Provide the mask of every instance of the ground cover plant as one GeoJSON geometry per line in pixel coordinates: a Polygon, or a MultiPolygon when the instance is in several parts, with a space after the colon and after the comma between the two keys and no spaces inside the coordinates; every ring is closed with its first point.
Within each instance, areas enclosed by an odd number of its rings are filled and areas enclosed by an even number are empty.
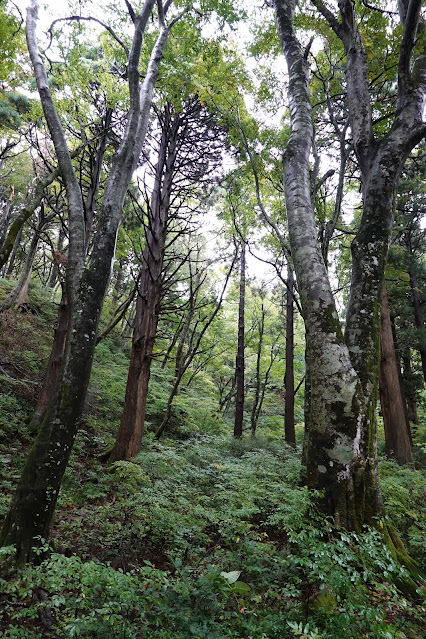
{"type": "MultiPolygon", "coordinates": [[[[99,347],[86,412],[64,482],[50,542],[41,546],[38,565],[4,571],[0,586],[0,628],[5,638],[76,637],[88,638],[244,638],[339,637],[418,638],[424,631],[424,611],[421,587],[415,597],[404,596],[398,588],[405,571],[384,545],[379,526],[359,534],[334,530],[332,523],[317,512],[309,491],[300,485],[300,450],[285,446],[278,431],[262,432],[257,438],[232,439],[224,423],[190,433],[188,425],[196,421],[200,409],[187,403],[169,437],[156,441],[152,431],[145,436],[141,453],[132,461],[106,465],[102,454],[111,445],[120,415],[127,359],[113,338],[99,347]]],[[[383,458],[379,463],[387,511],[412,557],[424,567],[425,494],[426,484],[423,470],[399,466],[383,458]]],[[[10,432],[22,428],[22,417],[31,410],[31,402],[10,387],[1,399],[9,406],[8,420],[1,423],[9,435],[1,440],[2,478],[1,515],[6,512],[8,498],[31,436],[26,432],[16,433],[11,455],[10,432]]],[[[162,395],[159,373],[151,403],[153,415],[162,395]]],[[[37,348],[25,363],[30,371],[37,348]]],[[[7,565],[8,548],[3,548],[1,557],[7,565]]],[[[41,325],[49,330],[48,318],[41,325]]]]}

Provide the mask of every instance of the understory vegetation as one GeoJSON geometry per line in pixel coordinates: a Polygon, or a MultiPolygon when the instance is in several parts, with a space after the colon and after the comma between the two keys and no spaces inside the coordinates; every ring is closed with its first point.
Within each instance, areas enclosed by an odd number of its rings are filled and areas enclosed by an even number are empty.
{"type": "MultiPolygon", "coordinates": [[[[418,638],[424,635],[424,603],[420,586],[414,599],[405,597],[397,586],[404,581],[404,571],[383,543],[380,531],[384,521],[360,535],[337,530],[314,509],[313,494],[300,485],[300,464],[303,424],[297,424],[297,449],[284,445],[282,420],[269,421],[252,439],[247,431],[241,441],[232,438],[232,423],[217,413],[213,386],[204,378],[179,392],[168,434],[157,441],[153,434],[168,397],[172,371],[155,366],[148,404],[148,427],[141,453],[131,462],[117,462],[108,466],[103,460],[113,443],[120,419],[128,365],[127,347],[113,334],[98,346],[86,410],[61,491],[50,542],[41,547],[38,565],[6,571],[0,582],[0,635],[5,638],[93,638],[220,639],[227,637],[260,639],[311,638],[418,638]]],[[[34,436],[27,427],[47,359],[56,305],[33,287],[24,313],[12,310],[2,315],[0,344],[0,479],[0,518],[6,514],[11,494],[34,436]]],[[[426,570],[424,542],[426,527],[424,457],[424,433],[418,425],[414,448],[416,467],[402,467],[383,456],[384,440],[381,433],[379,471],[388,516],[420,570],[426,570]]],[[[10,547],[0,551],[6,565],[10,547]]]]}

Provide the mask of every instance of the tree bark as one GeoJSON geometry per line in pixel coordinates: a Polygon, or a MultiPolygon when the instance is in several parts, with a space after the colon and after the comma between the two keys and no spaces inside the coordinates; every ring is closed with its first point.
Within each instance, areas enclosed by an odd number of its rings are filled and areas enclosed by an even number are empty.
{"type": "MultiPolygon", "coordinates": [[[[340,22],[321,0],[312,0],[345,45],[347,57],[346,77],[349,114],[355,151],[362,177],[363,213],[359,232],[352,246],[353,266],[350,298],[344,339],[318,242],[309,189],[309,155],[313,133],[307,62],[294,32],[293,19],[296,4],[294,0],[274,0],[278,29],[288,67],[291,134],[284,156],[284,180],[291,249],[305,321],[310,371],[310,410],[308,440],[306,449],[308,486],[323,491],[322,507],[324,512],[333,516],[336,523],[349,529],[360,530],[364,524],[374,524],[382,509],[377,473],[375,410],[377,404],[381,297],[393,211],[395,186],[407,154],[424,135],[425,127],[422,121],[425,76],[422,61],[418,69],[420,80],[416,85],[410,80],[410,90],[400,90],[398,111],[392,129],[381,141],[373,139],[372,112],[369,94],[367,59],[362,38],[356,26],[354,7],[349,0],[339,1],[340,22]]],[[[406,86],[407,66],[400,64],[399,84],[406,86]]],[[[405,53],[410,57],[413,47],[404,37],[405,53]]],[[[412,20],[404,32],[414,28],[412,20]]]]}
{"type": "Polygon", "coordinates": [[[419,332],[420,336],[418,344],[418,348],[421,358],[424,381],[426,384],[426,329],[424,321],[417,280],[416,276],[412,270],[409,270],[409,276],[410,286],[412,294],[412,304],[414,315],[415,325],[419,332]]]}
{"type": "Polygon", "coordinates": [[[310,366],[310,402],[309,429],[306,453],[308,486],[323,491],[322,507],[326,513],[332,515],[337,523],[349,528],[360,528],[365,521],[363,509],[364,496],[355,494],[353,478],[361,454],[358,430],[363,409],[362,390],[352,367],[336,311],[326,268],[318,241],[311,199],[309,175],[309,156],[313,132],[313,124],[309,93],[308,68],[294,31],[293,22],[295,3],[291,1],[275,0],[278,30],[288,67],[290,108],[292,130],[284,156],[284,181],[291,250],[305,322],[307,346],[310,366]]]}
{"type": "Polygon", "coordinates": [[[385,434],[385,448],[387,456],[394,457],[399,464],[412,464],[413,460],[410,439],[409,423],[400,381],[400,374],[395,351],[386,285],[383,289],[381,320],[381,351],[380,374],[380,398],[385,434]]]}
{"type": "Polygon", "coordinates": [[[293,302],[294,280],[292,267],[288,261],[287,266],[287,283],[286,306],[286,342],[285,361],[286,365],[284,378],[285,398],[285,413],[284,417],[285,435],[285,442],[294,447],[296,443],[295,434],[294,407],[295,398],[294,395],[294,306],[293,302]]]}
{"type": "Polygon", "coordinates": [[[127,460],[137,455],[140,451],[144,428],[147,399],[151,365],[159,315],[161,294],[163,263],[172,185],[177,148],[178,134],[181,120],[179,116],[172,117],[170,103],[165,106],[163,128],[155,174],[155,180],[148,214],[149,220],[138,292],[131,356],[122,418],[110,461],[127,460]]]}
{"type": "Polygon", "coordinates": [[[243,433],[244,411],[244,382],[245,364],[244,360],[245,340],[245,268],[245,244],[242,240],[240,260],[240,274],[239,297],[238,330],[238,337],[235,374],[236,378],[236,400],[234,426],[234,437],[241,438],[243,433]]]}

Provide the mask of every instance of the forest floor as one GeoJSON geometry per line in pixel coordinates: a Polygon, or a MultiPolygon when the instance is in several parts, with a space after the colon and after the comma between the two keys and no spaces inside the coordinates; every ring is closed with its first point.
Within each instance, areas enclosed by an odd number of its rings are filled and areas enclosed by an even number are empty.
{"type": "MultiPolygon", "coordinates": [[[[315,510],[311,495],[299,484],[300,451],[283,446],[281,433],[264,433],[254,439],[233,440],[223,420],[211,420],[203,432],[194,432],[185,425],[185,415],[178,414],[170,435],[157,442],[148,431],[140,455],[131,462],[118,462],[108,467],[102,460],[102,454],[111,446],[119,421],[129,358],[112,338],[99,345],[85,415],[62,487],[51,540],[46,543],[37,566],[3,572],[0,582],[0,636],[8,638],[167,639],[222,639],[228,637],[253,639],[320,638],[418,639],[426,636],[424,589],[419,582],[418,596],[413,600],[403,595],[395,584],[403,582],[404,571],[383,544],[379,526],[358,535],[337,530],[315,510]]],[[[36,398],[50,346],[56,306],[34,291],[26,313],[8,312],[0,318],[0,520],[4,515],[33,436],[26,426],[36,398]]],[[[411,556],[426,573],[425,535],[426,509],[425,446],[421,438],[426,428],[419,427],[416,437],[416,468],[401,467],[382,456],[379,465],[381,484],[389,518],[401,536],[411,556]]],[[[163,402],[168,395],[160,374],[153,377],[156,396],[151,404],[163,402]]],[[[0,549],[6,560],[10,549],[0,549]]]]}

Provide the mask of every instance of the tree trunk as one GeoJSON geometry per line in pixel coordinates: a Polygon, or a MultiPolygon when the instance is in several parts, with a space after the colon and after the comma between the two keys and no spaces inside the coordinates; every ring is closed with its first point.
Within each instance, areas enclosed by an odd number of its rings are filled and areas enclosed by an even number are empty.
{"type": "MultiPolygon", "coordinates": [[[[381,297],[393,211],[395,186],[407,154],[424,135],[425,129],[422,120],[424,86],[408,91],[403,87],[399,93],[399,109],[393,128],[380,142],[373,138],[371,105],[369,96],[367,58],[354,15],[354,7],[349,0],[339,2],[340,22],[321,0],[312,0],[345,45],[347,57],[346,75],[349,112],[354,146],[362,176],[363,212],[360,229],[352,245],[353,267],[350,298],[344,339],[318,240],[309,190],[309,156],[313,134],[313,125],[310,101],[307,60],[295,35],[293,23],[296,0],[275,0],[278,30],[288,67],[291,134],[284,156],[284,180],[291,249],[304,316],[310,371],[310,414],[306,453],[308,486],[323,491],[321,506],[325,513],[333,516],[336,524],[358,531],[366,524],[372,526],[383,511],[378,481],[375,424],[375,412],[378,394],[378,376],[381,297]]],[[[400,83],[406,81],[406,67],[401,62],[400,83]]],[[[410,22],[404,33],[408,38],[413,26],[410,22]]],[[[411,55],[412,48],[407,40],[405,54],[411,55]]]]}
{"type": "Polygon", "coordinates": [[[265,315],[264,302],[262,297],[261,304],[261,316],[258,322],[259,333],[256,357],[256,365],[255,388],[253,403],[250,422],[251,424],[251,434],[253,438],[256,432],[258,417],[259,416],[258,407],[260,402],[261,390],[261,384],[260,373],[261,361],[265,323],[265,315]]]}
{"type": "Polygon", "coordinates": [[[407,347],[402,354],[403,367],[404,373],[403,378],[406,382],[405,389],[405,395],[407,403],[407,408],[409,421],[417,425],[419,424],[419,421],[417,408],[416,393],[412,388],[411,381],[412,370],[411,363],[411,358],[410,349],[407,347]]]}
{"type": "Polygon", "coordinates": [[[411,269],[409,273],[410,286],[412,294],[412,303],[414,315],[415,325],[419,332],[419,339],[418,348],[421,358],[424,381],[426,384],[426,332],[418,287],[416,276],[411,269]]]}
{"type": "Polygon", "coordinates": [[[245,249],[245,244],[242,240],[240,262],[240,275],[239,298],[238,329],[238,338],[235,375],[236,377],[236,400],[234,426],[234,437],[241,438],[243,432],[244,410],[244,382],[245,364],[244,360],[245,340],[245,249]]]}
{"type": "Polygon", "coordinates": [[[365,513],[364,476],[355,484],[354,477],[362,460],[359,430],[365,408],[362,399],[362,390],[352,365],[344,340],[320,246],[318,242],[310,193],[309,168],[309,157],[313,132],[312,112],[310,103],[307,65],[293,28],[294,2],[275,0],[279,35],[287,61],[289,76],[289,93],[292,130],[284,156],[284,181],[291,250],[304,317],[310,370],[310,402],[308,438],[306,444],[306,475],[308,486],[323,491],[322,507],[325,513],[332,515],[336,523],[351,529],[360,529],[366,519],[365,513]]]}
{"type": "Polygon", "coordinates": [[[285,435],[285,439],[286,443],[294,447],[296,443],[295,434],[294,409],[294,403],[295,399],[294,394],[294,313],[293,294],[294,286],[293,271],[289,261],[287,264],[287,283],[286,306],[286,342],[285,361],[286,365],[284,378],[285,398],[285,413],[284,417],[285,435]]]}
{"type": "Polygon", "coordinates": [[[159,315],[161,293],[164,253],[171,192],[173,181],[174,166],[176,159],[178,133],[180,124],[180,116],[172,117],[169,103],[165,108],[165,116],[155,175],[155,179],[149,212],[149,220],[143,259],[143,265],[139,285],[131,356],[122,418],[110,461],[127,460],[137,455],[140,451],[143,436],[150,371],[159,315]]]}
{"type": "Polygon", "coordinates": [[[58,379],[61,368],[64,352],[68,326],[68,319],[67,298],[63,289],[59,307],[52,346],[41,390],[38,399],[37,404],[30,423],[29,428],[31,432],[36,432],[42,422],[47,410],[49,402],[54,393],[56,383],[58,379]]]}
{"type": "Polygon", "coordinates": [[[39,236],[42,226],[41,224],[35,231],[29,247],[23,270],[19,280],[15,288],[10,291],[0,308],[0,313],[14,306],[19,306],[25,303],[28,295],[28,290],[30,278],[39,240],[39,236]]]}
{"type": "Polygon", "coordinates": [[[409,424],[400,382],[400,376],[395,351],[386,285],[383,290],[381,321],[381,351],[380,374],[380,398],[385,434],[385,446],[387,456],[394,457],[399,464],[409,464],[413,463],[409,432],[409,424]]]}
{"type": "MultiPolygon", "coordinates": [[[[16,234],[12,249],[9,251],[8,256],[10,256],[5,273],[6,278],[10,277],[13,271],[17,253],[21,241],[22,233],[22,227],[20,227],[16,234]]],[[[2,251],[3,252],[6,244],[7,238],[3,244],[2,251]]]]}
{"type": "MultiPolygon", "coordinates": [[[[54,395],[54,391],[60,372],[64,354],[69,318],[66,292],[63,287],[58,313],[52,346],[44,378],[42,388],[29,426],[32,431],[37,431],[45,416],[50,398],[54,395]]],[[[92,229],[92,224],[95,208],[97,203],[96,198],[100,186],[101,168],[106,148],[106,138],[111,118],[111,111],[107,109],[104,124],[101,128],[99,145],[95,154],[90,156],[91,161],[90,180],[86,197],[83,202],[85,221],[85,231],[84,254],[87,255],[92,229]]],[[[60,258],[55,258],[50,285],[54,285],[56,278],[60,276],[59,269],[60,258]]],[[[63,245],[64,234],[61,226],[59,233],[57,252],[53,254],[62,257],[61,253],[63,245]]],[[[66,265],[67,261],[66,255],[61,264],[66,265]]]]}
{"type": "MultiPolygon", "coordinates": [[[[48,286],[53,289],[56,285],[56,284],[60,277],[59,265],[53,257],[52,270],[50,276],[48,286]]],[[[57,246],[57,254],[62,254],[63,248],[63,244],[65,236],[62,224],[59,229],[58,239],[57,246]]]]}
{"type": "Polygon", "coordinates": [[[11,191],[10,195],[8,199],[4,205],[0,213],[0,250],[4,243],[6,236],[7,230],[12,213],[14,197],[15,197],[14,186],[11,186],[11,191]]]}

